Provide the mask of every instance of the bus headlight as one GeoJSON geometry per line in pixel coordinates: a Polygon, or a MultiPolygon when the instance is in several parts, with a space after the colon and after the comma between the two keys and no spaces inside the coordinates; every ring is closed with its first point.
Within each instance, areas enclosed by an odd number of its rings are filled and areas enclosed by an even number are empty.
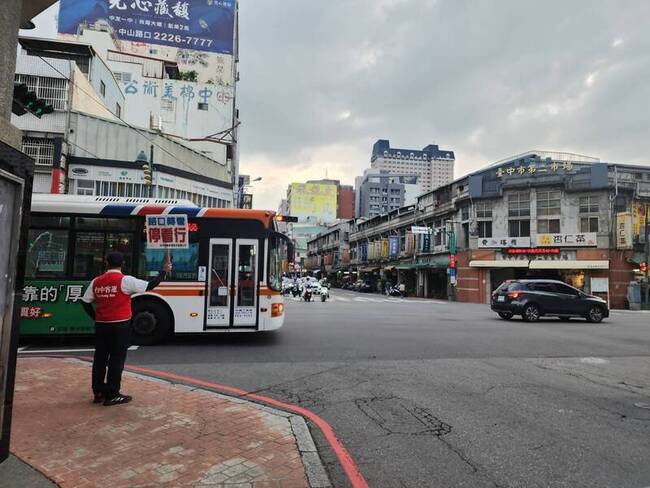
{"type": "Polygon", "coordinates": [[[282,303],[273,303],[271,307],[271,316],[273,317],[277,317],[282,315],[283,314],[284,306],[282,303]]]}

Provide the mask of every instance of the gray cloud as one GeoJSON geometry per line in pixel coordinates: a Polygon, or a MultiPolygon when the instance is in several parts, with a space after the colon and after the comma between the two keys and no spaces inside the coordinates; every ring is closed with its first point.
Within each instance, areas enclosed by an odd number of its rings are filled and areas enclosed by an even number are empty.
{"type": "MultiPolygon", "coordinates": [[[[422,147],[432,141],[457,152],[457,176],[500,158],[532,148],[575,151],[613,161],[649,162],[650,138],[645,134],[649,123],[650,38],[645,25],[650,13],[649,2],[581,1],[382,1],[372,0],[313,2],[276,0],[269,2],[240,2],[241,82],[238,94],[242,116],[242,168],[284,174],[284,187],[299,170],[319,178],[324,164],[348,182],[368,164],[371,145],[378,138],[388,138],[401,147],[422,147]],[[341,148],[341,161],[336,161],[336,148],[341,148]]],[[[277,205],[280,180],[277,176],[262,191],[260,204],[277,205]]]]}
{"type": "MultiPolygon", "coordinates": [[[[433,142],[457,152],[457,177],[503,157],[529,149],[568,150],[619,162],[650,162],[650,82],[650,36],[647,32],[650,1],[624,1],[418,0],[330,0],[326,1],[284,0],[240,1],[240,83],[237,96],[243,123],[240,136],[242,170],[265,178],[255,189],[255,205],[274,209],[290,181],[324,177],[325,173],[349,183],[368,166],[371,147],[377,138],[389,138],[394,145],[418,148],[433,142]]],[[[36,35],[53,35],[53,7],[43,17],[36,35]]]]}

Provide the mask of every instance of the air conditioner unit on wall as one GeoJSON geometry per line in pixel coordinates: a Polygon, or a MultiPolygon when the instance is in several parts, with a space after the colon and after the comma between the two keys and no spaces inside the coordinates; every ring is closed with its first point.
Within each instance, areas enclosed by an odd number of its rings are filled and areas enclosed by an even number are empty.
{"type": "Polygon", "coordinates": [[[159,115],[151,113],[150,116],[150,128],[151,130],[162,131],[163,129],[163,124],[162,117],[159,115]]]}

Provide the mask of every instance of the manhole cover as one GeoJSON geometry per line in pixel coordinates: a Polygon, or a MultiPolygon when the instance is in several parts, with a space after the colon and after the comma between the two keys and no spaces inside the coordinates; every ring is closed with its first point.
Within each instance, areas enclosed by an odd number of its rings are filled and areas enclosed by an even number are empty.
{"type": "Polygon", "coordinates": [[[441,436],[451,432],[451,426],[443,422],[432,414],[429,410],[410,401],[398,398],[373,398],[356,400],[357,406],[382,429],[390,433],[417,435],[428,435],[441,436]]]}

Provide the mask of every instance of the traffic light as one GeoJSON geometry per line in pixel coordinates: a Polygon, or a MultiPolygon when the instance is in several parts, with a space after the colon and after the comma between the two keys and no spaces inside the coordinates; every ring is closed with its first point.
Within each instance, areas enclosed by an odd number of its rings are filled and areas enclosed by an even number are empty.
{"type": "Polygon", "coordinates": [[[298,218],[297,216],[277,215],[276,215],[275,219],[279,222],[298,222],[298,218]]]}
{"type": "Polygon", "coordinates": [[[142,169],[144,174],[144,180],[146,185],[151,185],[152,183],[152,173],[150,164],[147,162],[142,165],[142,169]]]}
{"type": "Polygon", "coordinates": [[[43,115],[51,113],[54,111],[52,104],[47,104],[45,100],[38,98],[34,91],[30,91],[27,85],[23,83],[14,83],[14,87],[12,107],[12,113],[21,116],[28,112],[39,118],[43,115]]]}
{"type": "Polygon", "coordinates": [[[640,263],[640,271],[644,273],[646,273],[648,269],[648,263],[644,261],[640,263]]]}

